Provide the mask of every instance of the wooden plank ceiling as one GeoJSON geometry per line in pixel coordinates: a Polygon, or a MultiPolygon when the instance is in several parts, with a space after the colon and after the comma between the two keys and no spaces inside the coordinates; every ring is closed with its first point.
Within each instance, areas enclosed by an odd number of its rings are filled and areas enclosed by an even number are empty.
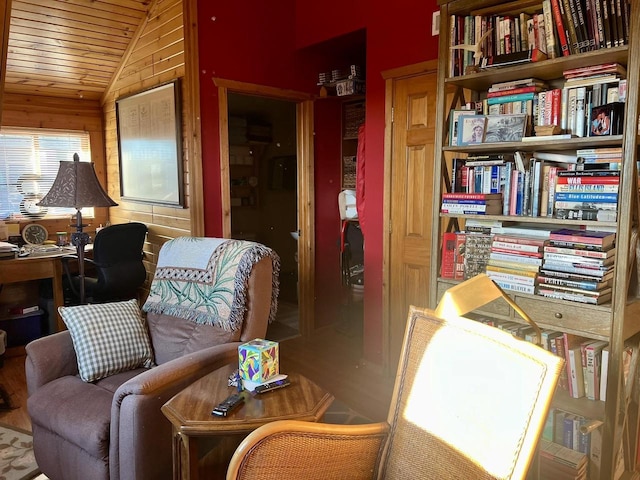
{"type": "Polygon", "coordinates": [[[130,42],[134,38],[139,26],[145,19],[151,4],[158,2],[151,0],[13,0],[12,4],[5,84],[5,92],[70,98],[99,100],[112,81],[130,42]]]}

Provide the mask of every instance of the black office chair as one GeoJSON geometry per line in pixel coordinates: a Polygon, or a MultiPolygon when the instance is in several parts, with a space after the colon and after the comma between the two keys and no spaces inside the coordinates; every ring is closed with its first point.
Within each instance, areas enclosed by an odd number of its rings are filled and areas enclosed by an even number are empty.
{"type": "MultiPolygon", "coordinates": [[[[145,224],[134,222],[105,227],[96,234],[94,240],[92,258],[84,258],[95,270],[95,276],[85,275],[85,297],[87,302],[98,303],[136,298],[138,289],[144,282],[146,278],[146,272],[143,262],[143,247],[148,229],[145,224]]],[[[63,262],[66,277],[65,282],[73,297],[64,303],[69,304],[77,304],[80,298],[80,277],[71,273],[69,267],[69,259],[78,257],[68,257],[63,262]]]]}

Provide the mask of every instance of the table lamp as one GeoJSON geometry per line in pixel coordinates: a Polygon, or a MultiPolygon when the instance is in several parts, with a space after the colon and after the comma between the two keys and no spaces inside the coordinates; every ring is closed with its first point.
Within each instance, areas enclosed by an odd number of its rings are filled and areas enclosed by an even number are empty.
{"type": "Polygon", "coordinates": [[[79,264],[80,290],[80,303],[85,304],[84,248],[89,242],[89,235],[83,231],[83,227],[81,209],[85,207],[108,207],[117,205],[104,190],[99,182],[94,169],[94,164],[90,162],[80,162],[78,154],[74,153],[72,161],[61,161],[57,175],[51,188],[38,205],[52,207],[67,207],[76,209],[76,232],[71,234],[71,244],[76,247],[79,264]]]}

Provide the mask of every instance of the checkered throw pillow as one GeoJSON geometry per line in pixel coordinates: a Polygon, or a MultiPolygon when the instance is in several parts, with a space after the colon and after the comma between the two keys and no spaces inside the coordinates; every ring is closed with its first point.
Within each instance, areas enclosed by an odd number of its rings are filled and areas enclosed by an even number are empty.
{"type": "Polygon", "coordinates": [[[147,329],[136,300],[59,308],[59,312],[70,332],[76,355],[81,379],[87,382],[92,382],[111,375],[143,366],[148,367],[153,366],[152,350],[147,329]]]}

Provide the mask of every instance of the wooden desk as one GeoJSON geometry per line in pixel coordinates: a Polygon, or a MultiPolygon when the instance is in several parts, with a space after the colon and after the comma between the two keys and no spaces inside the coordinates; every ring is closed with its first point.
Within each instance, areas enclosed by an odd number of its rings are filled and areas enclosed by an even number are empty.
{"type": "Polygon", "coordinates": [[[0,284],[6,284],[51,278],[52,280],[54,306],[56,310],[56,316],[57,332],[66,328],[60,316],[57,312],[57,308],[64,305],[63,289],[62,284],[62,267],[60,257],[67,255],[74,254],[76,250],[75,248],[59,252],[54,252],[50,253],[5,260],[0,260],[0,284]]]}
{"type": "Polygon", "coordinates": [[[245,404],[227,417],[217,417],[210,414],[213,407],[235,392],[235,388],[227,386],[228,377],[237,368],[237,364],[232,364],[215,371],[195,382],[163,405],[162,412],[171,421],[173,428],[173,445],[174,479],[225,478],[229,461],[235,449],[246,435],[260,426],[276,420],[291,419],[317,422],[321,419],[327,409],[333,401],[334,397],[300,374],[293,373],[288,375],[291,382],[290,386],[267,393],[253,396],[247,393],[245,404]],[[211,450],[207,453],[199,449],[199,440],[203,445],[208,439],[211,450]]]}

